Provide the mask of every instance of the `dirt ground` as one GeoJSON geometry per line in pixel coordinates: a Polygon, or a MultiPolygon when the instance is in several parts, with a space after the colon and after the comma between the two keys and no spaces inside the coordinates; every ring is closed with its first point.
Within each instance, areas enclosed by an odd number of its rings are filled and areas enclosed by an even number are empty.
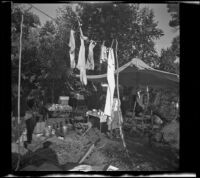
{"type": "MultiPolygon", "coordinates": [[[[179,164],[178,158],[173,150],[169,146],[156,143],[149,144],[148,139],[144,137],[133,136],[125,137],[126,142],[129,153],[129,158],[126,153],[123,146],[121,139],[109,139],[105,134],[101,134],[97,129],[92,129],[83,137],[82,137],[74,132],[69,133],[68,137],[66,139],[66,143],[56,138],[57,137],[52,138],[41,147],[35,151],[36,155],[29,156],[34,153],[29,153],[25,155],[21,162],[21,170],[33,170],[37,171],[48,170],[63,170],[67,171],[77,165],[79,160],[84,156],[91,144],[98,140],[100,137],[100,141],[96,143],[94,148],[90,155],[88,156],[82,164],[84,164],[92,166],[94,171],[103,171],[110,165],[117,167],[121,171],[174,171],[178,170],[179,164]],[[56,167],[55,169],[51,168],[53,163],[56,167]],[[51,165],[47,164],[47,163],[51,162],[51,165]]],[[[16,160],[17,154],[13,154],[13,165],[16,160]]]]}
{"type": "Polygon", "coordinates": [[[168,146],[160,144],[152,143],[150,146],[147,138],[129,137],[130,138],[126,138],[126,140],[127,148],[129,152],[129,156],[127,156],[127,155],[122,144],[121,138],[115,141],[112,141],[106,138],[103,142],[107,144],[102,148],[94,152],[86,161],[89,164],[94,164],[98,165],[98,161],[100,165],[101,164],[108,164],[119,168],[119,171],[174,171],[178,170],[179,164],[178,158],[177,157],[174,151],[168,146]]]}
{"type": "Polygon", "coordinates": [[[168,146],[156,143],[153,143],[150,145],[147,138],[129,138],[126,140],[128,149],[130,151],[131,157],[131,158],[136,165],[136,170],[149,171],[174,171],[178,170],[179,166],[179,161],[177,156],[173,149],[168,146]]]}

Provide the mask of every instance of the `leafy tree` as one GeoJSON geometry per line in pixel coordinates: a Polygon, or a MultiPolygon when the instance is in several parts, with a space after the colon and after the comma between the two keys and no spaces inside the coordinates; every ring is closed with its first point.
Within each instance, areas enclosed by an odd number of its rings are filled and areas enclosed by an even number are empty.
{"type": "MultiPolygon", "coordinates": [[[[167,5],[168,11],[171,15],[172,19],[169,22],[169,26],[173,28],[174,30],[175,28],[175,31],[179,30],[179,4],[169,4],[167,5]]],[[[177,57],[180,57],[180,37],[179,35],[175,37],[172,42],[172,46],[171,47],[177,57]]]]}
{"type": "Polygon", "coordinates": [[[152,10],[145,8],[140,9],[138,5],[132,4],[94,4],[92,10],[89,4],[84,4],[83,14],[82,16],[83,23],[86,27],[91,26],[90,32],[91,30],[93,33],[91,37],[92,38],[102,41],[102,40],[106,40],[106,45],[110,46],[113,38],[117,39],[119,43],[118,49],[119,61],[120,65],[121,65],[127,62],[133,57],[139,56],[147,63],[151,62],[147,59],[156,53],[153,40],[160,37],[163,31],[155,27],[158,25],[154,21],[154,14],[152,10]],[[92,18],[88,25],[87,26],[86,20],[92,18]]]}
{"type": "Polygon", "coordinates": [[[56,97],[55,93],[61,93],[62,90],[64,90],[65,77],[66,77],[67,70],[66,49],[64,44],[63,46],[63,40],[60,40],[59,36],[60,34],[56,27],[52,21],[47,21],[41,29],[40,32],[40,43],[39,56],[40,64],[42,69],[41,84],[45,89],[46,93],[46,96],[51,96],[51,102],[55,102],[55,99],[57,99],[58,95],[56,97]]]}
{"type": "Polygon", "coordinates": [[[20,5],[15,5],[15,3],[12,7],[11,22],[11,28],[12,32],[11,36],[12,42],[11,40],[11,45],[12,77],[12,85],[17,85],[18,79],[18,71],[19,49],[19,45],[20,27],[22,11],[24,11],[24,19],[23,26],[22,45],[21,76],[22,76],[21,81],[22,88],[26,96],[29,91],[29,85],[33,85],[34,78],[36,78],[38,70],[37,63],[37,58],[36,60],[37,52],[38,40],[36,31],[34,31],[40,24],[39,18],[37,16],[30,12],[25,11],[22,8],[20,5]]]}
{"type": "MultiPolygon", "coordinates": [[[[172,39],[171,45],[169,48],[161,50],[160,61],[159,69],[179,74],[179,63],[175,63],[175,62],[180,56],[180,37],[179,35],[172,39]]],[[[167,5],[168,13],[170,13],[172,18],[169,22],[169,26],[176,30],[175,31],[179,30],[179,5],[177,4],[169,4],[167,5]]]]}
{"type": "MultiPolygon", "coordinates": [[[[153,40],[158,38],[163,35],[162,30],[157,28],[157,22],[154,21],[154,14],[152,10],[145,8],[140,9],[138,5],[134,4],[122,4],[100,3],[91,4],[88,3],[78,4],[75,12],[74,13],[71,7],[67,7],[60,12],[61,16],[60,20],[62,23],[57,27],[63,30],[59,32],[66,31],[61,35],[65,42],[65,43],[69,41],[69,32],[72,27],[76,32],[76,45],[79,46],[80,42],[79,35],[79,31],[77,27],[77,21],[76,14],[81,18],[82,28],[84,35],[96,41],[102,42],[104,40],[107,47],[111,46],[112,40],[117,39],[119,44],[118,47],[118,53],[119,65],[124,64],[132,58],[137,56],[141,57],[144,61],[149,63],[153,61],[151,57],[156,55],[155,47],[153,40]]],[[[95,66],[100,66],[99,65],[99,61],[100,49],[101,43],[97,43],[99,44],[94,48],[94,52],[95,66]]],[[[106,71],[106,66],[103,65],[101,73],[106,71]]],[[[76,54],[78,54],[78,49],[76,49],[76,54]]],[[[87,45],[86,46],[86,53],[87,51],[87,45]]]]}
{"type": "MultiPolygon", "coordinates": [[[[160,59],[160,64],[159,69],[164,70],[169,72],[173,72],[179,74],[179,63],[175,63],[175,62],[180,56],[180,37],[179,35],[174,38],[173,39],[170,47],[166,49],[162,49],[160,59]]],[[[171,14],[172,18],[169,23],[169,26],[175,29],[176,32],[179,28],[179,5],[177,4],[169,4],[167,5],[168,11],[171,14]]]]}
{"type": "Polygon", "coordinates": [[[161,51],[160,62],[159,69],[162,70],[167,71],[172,73],[176,73],[176,68],[174,62],[176,58],[176,55],[175,57],[174,53],[171,48],[166,48],[168,49],[162,49],[161,51]]]}
{"type": "Polygon", "coordinates": [[[177,36],[174,38],[173,38],[171,46],[171,48],[174,53],[177,57],[180,57],[180,36],[179,35],[177,36]]]}
{"type": "Polygon", "coordinates": [[[172,18],[169,22],[169,26],[173,28],[176,28],[177,31],[179,28],[179,4],[169,4],[167,5],[168,11],[171,15],[172,18]]]}

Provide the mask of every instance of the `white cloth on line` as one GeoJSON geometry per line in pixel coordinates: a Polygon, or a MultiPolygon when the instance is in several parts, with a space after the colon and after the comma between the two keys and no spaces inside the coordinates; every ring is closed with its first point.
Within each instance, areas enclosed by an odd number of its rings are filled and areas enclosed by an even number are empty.
{"type": "Polygon", "coordinates": [[[70,32],[70,33],[69,47],[70,47],[69,53],[70,57],[70,64],[71,68],[75,68],[75,64],[76,66],[75,61],[75,43],[74,32],[72,29],[70,32]]]}
{"type": "Polygon", "coordinates": [[[87,85],[87,80],[86,71],[85,56],[85,50],[84,41],[83,37],[80,37],[81,43],[80,49],[79,52],[77,67],[80,71],[80,81],[85,85],[87,85]]]}
{"type": "Polygon", "coordinates": [[[101,46],[100,60],[100,63],[104,62],[102,61],[107,61],[108,59],[107,53],[107,49],[105,45],[104,47],[105,40],[101,46]]]}
{"type": "Polygon", "coordinates": [[[114,75],[115,67],[115,62],[113,50],[111,47],[109,50],[108,60],[107,71],[107,79],[108,83],[107,92],[106,101],[104,110],[104,114],[110,116],[111,116],[112,109],[113,103],[113,99],[115,87],[115,79],[114,75]]]}
{"type": "Polygon", "coordinates": [[[93,48],[94,48],[96,44],[95,45],[94,41],[91,40],[90,45],[89,43],[89,48],[88,57],[86,65],[86,69],[90,70],[94,70],[94,63],[93,48]]]}

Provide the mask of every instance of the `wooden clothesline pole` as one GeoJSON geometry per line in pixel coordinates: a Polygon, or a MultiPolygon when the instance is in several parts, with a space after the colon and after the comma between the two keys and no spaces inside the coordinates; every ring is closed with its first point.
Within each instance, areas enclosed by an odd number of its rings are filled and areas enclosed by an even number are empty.
{"type": "MultiPolygon", "coordinates": [[[[21,86],[21,59],[22,47],[22,43],[23,29],[24,13],[29,11],[32,7],[28,8],[27,10],[23,11],[22,12],[21,18],[20,31],[20,42],[19,46],[20,44],[19,49],[19,61],[18,65],[19,63],[18,76],[18,115],[17,130],[18,138],[20,137],[20,133],[18,132],[20,132],[19,128],[20,122],[20,114],[21,116],[20,109],[20,102],[21,104],[20,100],[21,94],[20,96],[21,86]]],[[[19,169],[20,161],[20,145],[18,145],[18,153],[19,151],[17,166],[15,170],[18,170],[19,169]]],[[[21,142],[17,143],[20,144],[20,143],[21,142]]]]}
{"type": "Polygon", "coordinates": [[[22,43],[22,35],[23,31],[22,33],[23,23],[23,13],[21,19],[21,23],[20,27],[21,25],[20,30],[21,28],[20,33],[20,39],[19,54],[19,61],[18,66],[19,64],[18,75],[18,125],[20,122],[20,95],[21,81],[21,57],[22,43]]]}
{"type": "Polygon", "coordinates": [[[117,70],[117,82],[116,80],[117,88],[118,103],[118,108],[117,108],[119,119],[120,134],[123,142],[123,145],[126,151],[127,151],[126,143],[125,142],[123,133],[122,128],[121,124],[122,126],[121,119],[121,109],[120,111],[121,106],[119,105],[121,105],[120,101],[119,86],[119,78],[118,63],[118,55],[117,57],[118,42],[116,38],[116,52],[115,50],[116,54],[116,58],[117,70]]]}
{"type": "Polygon", "coordinates": [[[114,38],[111,43],[111,49],[112,47],[114,42],[114,38]]]}
{"type": "MultiPolygon", "coordinates": [[[[18,78],[18,123],[17,127],[18,127],[17,131],[18,137],[18,139],[20,135],[19,131],[20,117],[20,98],[21,82],[21,58],[22,42],[23,26],[23,17],[24,19],[23,12],[21,18],[20,33],[20,39],[19,54],[19,63],[18,78]]],[[[18,146],[18,150],[19,154],[18,159],[16,170],[20,169],[19,168],[20,160],[20,146],[18,146]]],[[[18,144],[20,144],[19,142],[18,144]]]]}
{"type": "Polygon", "coordinates": [[[133,167],[134,167],[134,165],[130,157],[129,152],[127,148],[123,133],[121,119],[122,115],[121,114],[121,105],[120,107],[121,103],[119,101],[120,101],[119,86],[119,78],[118,63],[118,55],[117,57],[118,42],[116,38],[116,49],[115,53],[116,51],[116,55],[117,71],[117,83],[116,81],[117,85],[117,91],[118,99],[119,104],[117,109],[119,118],[119,121],[120,133],[124,148],[125,148],[126,154],[129,160],[133,167]]]}

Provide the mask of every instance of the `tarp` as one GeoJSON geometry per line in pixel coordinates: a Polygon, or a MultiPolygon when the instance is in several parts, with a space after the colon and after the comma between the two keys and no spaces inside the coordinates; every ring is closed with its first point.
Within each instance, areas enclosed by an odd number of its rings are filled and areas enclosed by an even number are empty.
{"type": "MultiPolygon", "coordinates": [[[[179,87],[179,75],[155,69],[149,66],[141,60],[137,58],[134,58],[129,62],[122,66],[118,69],[119,73],[119,82],[121,85],[128,86],[135,86],[139,85],[144,86],[165,87],[171,88],[175,88],[179,87]]],[[[90,80],[100,82],[107,82],[107,74],[102,74],[100,75],[87,75],[87,79],[90,80]]],[[[115,70],[115,75],[117,72],[117,70],[115,70]]],[[[76,75],[77,78],[80,75],[76,75]]]]}

